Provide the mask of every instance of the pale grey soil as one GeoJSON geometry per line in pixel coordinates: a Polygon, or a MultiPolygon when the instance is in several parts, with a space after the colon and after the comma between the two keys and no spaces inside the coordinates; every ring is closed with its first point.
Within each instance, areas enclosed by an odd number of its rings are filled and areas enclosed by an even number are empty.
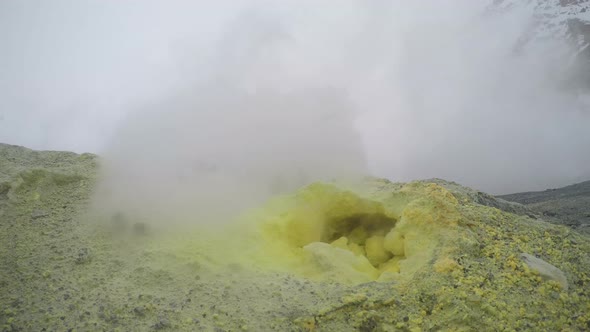
{"type": "Polygon", "coordinates": [[[79,155],[67,152],[40,152],[9,145],[0,145],[0,273],[0,331],[116,331],[183,330],[189,331],[284,330],[292,324],[291,320],[325,307],[346,293],[346,288],[332,284],[311,282],[293,276],[270,273],[253,273],[231,266],[212,271],[202,264],[179,259],[172,254],[148,247],[153,235],[137,232],[137,226],[126,235],[121,228],[100,227],[85,220],[83,212],[87,208],[97,165],[97,157],[89,154],[79,155]]]}
{"type": "MultiPolygon", "coordinates": [[[[513,203],[442,180],[428,180],[447,188],[459,201],[461,237],[448,239],[454,250],[448,253],[457,266],[453,274],[433,273],[434,260],[416,274],[411,283],[402,285],[395,282],[372,282],[354,286],[309,280],[289,273],[258,270],[234,264],[214,266],[208,252],[195,249],[194,256],[187,257],[172,249],[158,246],[158,235],[130,219],[122,223],[119,216],[108,216],[106,223],[98,224],[89,221],[85,214],[96,178],[98,156],[65,152],[40,152],[0,143],[0,331],[277,331],[488,331],[512,329],[581,331],[590,328],[590,239],[568,228],[544,223],[530,206],[513,203]],[[522,252],[530,253],[560,268],[568,279],[570,286],[566,293],[526,272],[518,263],[510,264],[522,252]]],[[[371,186],[384,198],[399,190],[403,185],[376,180],[371,186]]]]}

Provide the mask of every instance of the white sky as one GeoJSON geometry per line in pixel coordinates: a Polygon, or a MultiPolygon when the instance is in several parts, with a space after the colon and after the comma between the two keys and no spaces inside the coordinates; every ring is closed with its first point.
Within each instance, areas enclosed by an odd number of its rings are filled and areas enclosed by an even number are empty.
{"type": "MultiPolygon", "coordinates": [[[[529,47],[536,50],[516,55],[513,47],[530,25],[531,13],[524,9],[497,16],[482,14],[487,1],[272,1],[15,1],[0,1],[0,142],[22,145],[32,148],[97,152],[108,156],[118,142],[130,141],[128,124],[148,109],[164,117],[186,112],[203,112],[200,100],[210,94],[206,87],[219,77],[246,91],[298,91],[307,89],[338,88],[355,109],[354,127],[359,131],[368,172],[395,180],[440,177],[495,193],[537,189],[561,185],[590,177],[590,121],[586,105],[582,105],[575,95],[558,89],[556,82],[565,78],[566,46],[552,42],[529,47]]],[[[148,120],[140,133],[186,149],[178,140],[215,124],[178,117],[167,122],[174,132],[184,133],[182,137],[160,133],[159,121],[148,120]]],[[[324,124],[310,123],[299,127],[302,138],[309,126],[325,126],[326,132],[349,138],[348,134],[324,124]]],[[[235,118],[233,111],[221,110],[222,118],[235,118]]],[[[322,153],[310,147],[307,159],[322,153]]],[[[288,117],[297,118],[297,111],[291,109],[288,117]]],[[[309,139],[294,138],[309,145],[309,139]]],[[[219,120],[221,128],[229,124],[219,120]]]]}

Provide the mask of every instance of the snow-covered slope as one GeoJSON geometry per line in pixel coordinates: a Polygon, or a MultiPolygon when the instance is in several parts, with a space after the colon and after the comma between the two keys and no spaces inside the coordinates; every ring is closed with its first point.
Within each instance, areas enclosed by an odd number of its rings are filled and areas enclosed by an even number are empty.
{"type": "Polygon", "coordinates": [[[535,47],[549,42],[563,43],[563,47],[558,47],[559,50],[564,52],[560,62],[564,62],[562,68],[565,74],[562,86],[567,90],[574,92],[579,96],[580,103],[585,105],[586,109],[589,105],[587,101],[590,89],[590,78],[587,74],[590,69],[590,0],[494,0],[489,8],[491,12],[503,13],[518,10],[526,12],[530,19],[529,28],[522,34],[516,49],[532,49],[538,52],[544,52],[535,47]]]}
{"type": "Polygon", "coordinates": [[[578,52],[585,50],[588,46],[590,42],[590,1],[585,0],[494,0],[491,8],[501,11],[517,10],[531,10],[532,20],[531,28],[528,36],[523,36],[527,41],[531,41],[550,38],[565,39],[575,43],[578,52]]]}

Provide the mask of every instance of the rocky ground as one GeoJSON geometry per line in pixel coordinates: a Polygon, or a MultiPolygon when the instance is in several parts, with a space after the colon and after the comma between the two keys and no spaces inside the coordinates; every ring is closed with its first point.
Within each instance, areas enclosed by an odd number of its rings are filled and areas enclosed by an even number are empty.
{"type": "Polygon", "coordinates": [[[580,331],[590,330],[590,237],[569,227],[548,222],[565,214],[558,209],[552,217],[535,205],[552,200],[534,200],[522,205],[438,179],[402,184],[368,178],[362,186],[347,188],[329,184],[315,184],[257,209],[239,225],[217,233],[197,227],[176,232],[157,231],[127,215],[87,215],[99,160],[95,155],[64,152],[41,152],[0,143],[0,331],[138,331],[161,330],[200,331],[580,331]]]}
{"type": "Polygon", "coordinates": [[[590,181],[583,182],[556,189],[548,189],[544,191],[518,193],[506,195],[498,196],[498,198],[519,203],[523,205],[541,217],[553,223],[566,225],[586,234],[590,234],[590,181]]]}

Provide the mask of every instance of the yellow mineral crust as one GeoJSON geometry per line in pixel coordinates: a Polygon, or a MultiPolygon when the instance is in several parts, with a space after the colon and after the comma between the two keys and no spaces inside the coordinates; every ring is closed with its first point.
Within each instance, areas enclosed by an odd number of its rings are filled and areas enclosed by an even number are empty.
{"type": "Polygon", "coordinates": [[[514,331],[584,331],[590,328],[590,303],[588,289],[590,282],[590,240],[566,227],[554,225],[479,204],[470,198],[468,188],[457,188],[448,183],[437,184],[422,181],[406,184],[374,181],[367,187],[349,187],[323,183],[313,184],[291,195],[276,197],[221,233],[222,240],[199,231],[199,241],[190,235],[191,246],[186,252],[193,260],[196,251],[200,253],[199,264],[205,265],[220,276],[229,271],[222,266],[231,266],[230,273],[239,277],[237,266],[260,275],[288,275],[300,280],[308,279],[310,285],[318,285],[313,294],[301,292],[301,285],[292,289],[299,299],[307,299],[300,308],[309,308],[319,300],[332,298],[327,305],[292,313],[292,322],[307,330],[322,331],[372,330],[387,331],[514,331]]]}
{"type": "Polygon", "coordinates": [[[315,183],[290,196],[275,200],[255,215],[258,230],[256,244],[260,261],[265,261],[268,267],[285,267],[296,273],[312,278],[347,283],[356,283],[374,280],[408,279],[436,256],[437,249],[445,242],[440,240],[456,228],[459,217],[456,207],[458,203],[452,194],[436,184],[408,184],[399,191],[388,196],[365,194],[360,191],[345,190],[331,184],[315,183]]]}
{"type": "Polygon", "coordinates": [[[451,272],[456,269],[460,268],[460,265],[454,260],[448,257],[444,257],[438,260],[437,260],[435,264],[434,263],[434,268],[436,272],[443,273],[451,272]]]}

